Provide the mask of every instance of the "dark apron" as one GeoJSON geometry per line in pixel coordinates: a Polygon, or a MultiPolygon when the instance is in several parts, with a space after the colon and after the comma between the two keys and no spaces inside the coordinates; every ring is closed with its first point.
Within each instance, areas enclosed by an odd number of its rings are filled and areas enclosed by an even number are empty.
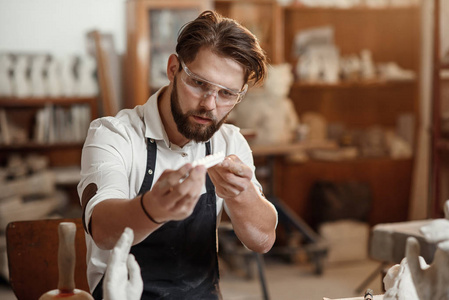
{"type": "MultiPolygon", "coordinates": [[[[206,178],[206,193],[201,196],[191,216],[181,221],[171,221],[164,224],[140,243],[132,247],[130,252],[134,255],[140,267],[144,285],[142,299],[190,299],[194,300],[201,299],[221,299],[219,288],[219,278],[216,242],[216,199],[214,186],[207,173],[206,178]]],[[[146,174],[139,192],[141,194],[151,189],[156,161],[157,146],[153,140],[148,139],[147,146],[148,151],[146,174]]],[[[93,292],[93,297],[97,300],[102,299],[102,293],[103,277],[93,292]]],[[[206,155],[211,154],[209,141],[206,145],[206,155]]]]}

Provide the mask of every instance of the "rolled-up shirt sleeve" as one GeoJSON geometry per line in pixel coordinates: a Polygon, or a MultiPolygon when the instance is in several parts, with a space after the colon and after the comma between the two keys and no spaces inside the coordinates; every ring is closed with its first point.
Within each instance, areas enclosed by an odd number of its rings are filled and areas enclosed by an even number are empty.
{"type": "Polygon", "coordinates": [[[83,221],[86,231],[90,233],[89,225],[93,209],[99,203],[108,199],[129,199],[129,158],[133,155],[131,150],[132,144],[128,138],[126,128],[113,118],[107,117],[95,120],[90,125],[85,143],[83,148],[81,162],[81,179],[78,185],[78,193],[83,211],[83,221]]]}

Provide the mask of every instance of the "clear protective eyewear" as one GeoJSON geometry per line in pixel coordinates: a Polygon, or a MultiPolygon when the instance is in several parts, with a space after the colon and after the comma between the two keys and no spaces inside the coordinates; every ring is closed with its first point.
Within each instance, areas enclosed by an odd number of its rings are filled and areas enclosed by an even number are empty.
{"type": "Polygon", "coordinates": [[[218,106],[232,106],[240,102],[243,98],[246,93],[248,88],[247,84],[244,85],[241,91],[237,91],[212,82],[205,79],[197,75],[190,71],[181,58],[178,58],[184,71],[185,75],[181,75],[181,79],[188,88],[194,94],[199,98],[201,97],[206,98],[212,94],[216,93],[215,101],[218,106]]]}

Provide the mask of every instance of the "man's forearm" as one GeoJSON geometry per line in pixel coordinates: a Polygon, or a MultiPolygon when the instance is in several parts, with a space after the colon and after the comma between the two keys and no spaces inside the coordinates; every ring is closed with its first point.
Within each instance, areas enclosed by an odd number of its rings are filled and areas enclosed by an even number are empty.
{"type": "Polygon", "coordinates": [[[226,204],[228,207],[234,230],[236,234],[243,244],[250,249],[257,252],[264,253],[268,252],[272,247],[275,241],[276,235],[277,212],[271,204],[262,196],[258,192],[254,186],[253,187],[241,193],[236,197],[232,199],[225,199],[226,204]]]}
{"type": "Polygon", "coordinates": [[[135,198],[133,199],[111,199],[103,201],[96,205],[94,208],[91,219],[91,233],[94,240],[98,247],[104,249],[112,249],[126,227],[130,227],[134,232],[134,237],[133,246],[146,238],[151,233],[161,226],[150,221],[143,211],[140,202],[140,195],[135,198]]]}

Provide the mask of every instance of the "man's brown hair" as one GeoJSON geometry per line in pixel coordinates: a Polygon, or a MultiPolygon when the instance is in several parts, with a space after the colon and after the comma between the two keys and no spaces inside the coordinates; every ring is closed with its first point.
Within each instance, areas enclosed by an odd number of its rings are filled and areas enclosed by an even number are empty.
{"type": "Polygon", "coordinates": [[[217,55],[232,59],[241,65],[245,71],[245,82],[250,82],[255,85],[262,83],[266,76],[267,70],[267,58],[256,37],[247,29],[232,19],[224,17],[213,11],[204,11],[194,20],[186,24],[181,29],[177,41],[176,51],[185,63],[191,62],[195,59],[198,52],[203,47],[207,48],[217,55]]]}

